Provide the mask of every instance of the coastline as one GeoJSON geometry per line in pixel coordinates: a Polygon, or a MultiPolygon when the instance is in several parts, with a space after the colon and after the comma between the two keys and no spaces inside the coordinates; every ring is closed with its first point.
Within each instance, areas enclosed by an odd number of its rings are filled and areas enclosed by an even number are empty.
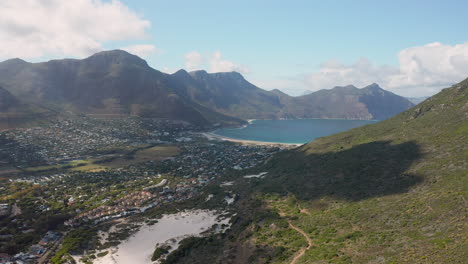
{"type": "Polygon", "coordinates": [[[232,142],[238,143],[246,145],[270,145],[268,146],[275,145],[280,145],[284,146],[297,147],[302,145],[304,144],[294,143],[289,143],[271,142],[257,141],[251,140],[247,140],[231,138],[215,134],[211,132],[202,132],[204,133],[200,133],[207,138],[209,140],[227,141],[232,142]]]}

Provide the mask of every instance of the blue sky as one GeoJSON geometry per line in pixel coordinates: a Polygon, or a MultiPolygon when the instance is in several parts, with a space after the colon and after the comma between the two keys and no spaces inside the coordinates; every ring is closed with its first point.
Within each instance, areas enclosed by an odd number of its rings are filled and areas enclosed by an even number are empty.
{"type": "Polygon", "coordinates": [[[163,55],[151,58],[152,64],[161,67],[181,67],[183,63],[183,54],[197,49],[202,52],[221,51],[227,58],[249,65],[260,72],[294,73],[301,69],[313,69],[318,67],[321,62],[334,58],[339,59],[345,63],[351,63],[362,57],[366,57],[377,63],[394,65],[398,63],[396,55],[402,49],[438,41],[447,44],[455,44],[465,42],[468,34],[467,19],[468,1],[302,1],[159,1],[149,0],[123,1],[132,9],[151,21],[151,39],[156,46],[165,51],[163,55]]]}
{"type": "MultiPolygon", "coordinates": [[[[297,1],[242,1],[182,1],[138,0],[106,1],[76,0],[81,9],[97,9],[96,14],[106,14],[98,17],[91,11],[79,10],[75,13],[68,12],[56,20],[77,16],[77,20],[96,21],[96,28],[111,32],[105,37],[89,30],[83,30],[87,35],[81,37],[78,29],[72,36],[79,39],[72,44],[84,43],[75,54],[69,46],[47,51],[25,59],[32,61],[63,57],[86,57],[86,50],[111,49],[140,45],[153,48],[141,53],[151,66],[162,71],[172,72],[191,64],[191,69],[203,68],[209,71],[226,70],[238,70],[249,80],[265,89],[278,88],[291,94],[300,94],[306,90],[315,90],[354,83],[358,88],[374,81],[397,93],[410,96],[429,95],[468,76],[468,32],[467,21],[468,1],[297,1]],[[133,27],[123,31],[120,38],[110,36],[116,29],[109,25],[124,29],[127,21],[133,27]],[[444,61],[443,67],[433,65],[438,61],[444,61]],[[110,9],[112,4],[114,9],[106,13],[101,10],[110,9]]],[[[64,1],[50,0],[62,6],[64,1]]],[[[58,12],[44,8],[45,12],[58,12]]],[[[74,8],[69,5],[60,9],[74,8]]],[[[16,17],[14,23],[21,23],[16,17]]],[[[2,31],[0,25],[0,41],[2,31]]]]}

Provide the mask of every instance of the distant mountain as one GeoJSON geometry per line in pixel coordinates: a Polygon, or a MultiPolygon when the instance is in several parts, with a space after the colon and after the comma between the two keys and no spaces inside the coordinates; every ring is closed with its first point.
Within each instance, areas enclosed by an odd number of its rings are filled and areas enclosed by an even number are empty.
{"type": "Polygon", "coordinates": [[[291,118],[332,118],[355,119],[386,119],[413,106],[408,100],[385,90],[375,84],[359,89],[353,86],[338,87],[328,90],[323,90],[296,97],[292,97],[278,90],[267,91],[259,88],[247,81],[238,72],[222,73],[208,73],[204,71],[187,72],[182,70],[171,75],[172,85],[180,95],[223,114],[243,119],[268,119],[291,118]]]}
{"type": "Polygon", "coordinates": [[[17,97],[25,101],[49,106],[53,108],[83,113],[95,116],[103,116],[107,117],[131,115],[145,117],[178,119],[201,125],[219,122],[239,124],[244,121],[235,118],[224,116],[191,101],[180,97],[168,84],[168,75],[151,68],[145,61],[136,56],[120,50],[101,52],[82,60],[71,59],[57,60],[40,63],[28,63],[18,59],[13,59],[0,63],[0,84],[17,97]]]}
{"type": "Polygon", "coordinates": [[[330,90],[324,90],[298,97],[292,97],[278,90],[268,91],[259,88],[249,82],[238,72],[210,73],[203,71],[188,72],[181,70],[173,74],[166,74],[149,67],[145,60],[121,50],[100,52],[82,60],[74,59],[55,60],[39,63],[29,63],[19,59],[11,59],[0,63],[0,85],[24,103],[62,112],[66,111],[104,117],[134,116],[183,120],[199,125],[206,126],[218,123],[226,125],[236,125],[244,123],[246,119],[315,118],[376,119],[385,119],[409,108],[413,105],[405,99],[382,89],[375,84],[361,89],[351,86],[334,88],[330,90]]]}
{"type": "Polygon", "coordinates": [[[429,98],[429,96],[425,96],[423,97],[406,97],[406,99],[407,99],[412,102],[412,103],[416,105],[422,102],[428,98],[429,98]]]}
{"type": "Polygon", "coordinates": [[[301,118],[334,118],[357,119],[364,119],[368,120],[373,119],[381,120],[386,119],[412,107],[414,105],[406,99],[383,89],[376,84],[372,84],[361,89],[351,85],[342,87],[337,87],[327,90],[322,90],[305,95],[289,99],[286,103],[287,112],[296,117],[301,118]]]}

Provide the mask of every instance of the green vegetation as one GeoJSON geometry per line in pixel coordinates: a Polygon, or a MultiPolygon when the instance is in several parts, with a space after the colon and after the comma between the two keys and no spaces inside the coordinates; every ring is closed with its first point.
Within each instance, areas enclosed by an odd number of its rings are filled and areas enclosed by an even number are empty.
{"type": "Polygon", "coordinates": [[[168,253],[170,248],[170,246],[166,246],[168,247],[157,247],[153,253],[151,260],[154,261],[158,260],[161,256],[168,253]]]}
{"type": "Polygon", "coordinates": [[[62,244],[62,247],[56,252],[54,257],[51,259],[51,263],[54,264],[66,263],[68,258],[67,258],[70,253],[74,253],[77,254],[82,253],[83,249],[88,248],[90,243],[92,243],[94,237],[96,237],[96,232],[88,228],[83,228],[74,230],[67,234],[62,244]]]}
{"type": "Polygon", "coordinates": [[[314,245],[298,263],[320,262],[324,260],[335,263],[345,263],[349,262],[364,263],[382,260],[386,263],[413,263],[422,260],[433,263],[455,263],[467,258],[467,231],[465,208],[468,188],[466,179],[467,124],[468,80],[460,84],[445,90],[424,103],[389,120],[317,140],[295,151],[280,155],[270,162],[267,168],[277,176],[273,180],[260,187],[263,192],[275,192],[290,198],[273,201],[268,196],[262,199],[276,210],[288,210],[286,215],[313,238],[314,245]]]}
{"type": "Polygon", "coordinates": [[[213,244],[214,240],[210,238],[198,237],[190,237],[181,241],[178,249],[167,256],[161,263],[164,264],[173,264],[178,263],[178,260],[183,257],[188,255],[193,248],[196,248],[203,244],[212,242],[213,244]]]}
{"type": "Polygon", "coordinates": [[[187,258],[181,257],[178,263],[188,263],[189,258],[210,252],[219,257],[230,258],[239,263],[292,263],[294,257],[308,246],[304,237],[288,223],[303,231],[312,241],[312,246],[294,263],[463,263],[468,257],[468,224],[466,212],[466,201],[468,197],[467,165],[468,155],[468,79],[461,83],[443,91],[419,105],[388,120],[316,140],[295,150],[280,153],[256,171],[269,171],[267,180],[240,183],[236,190],[243,198],[237,202],[238,214],[229,233],[217,242],[223,245],[214,250],[208,245],[198,245],[187,258]]]}
{"type": "MultiPolygon", "coordinates": [[[[467,124],[468,80],[444,91],[414,108],[386,121],[316,140],[295,151],[279,155],[266,166],[275,175],[274,179],[258,188],[263,192],[274,192],[279,194],[276,200],[264,195],[261,199],[275,210],[286,212],[286,216],[311,236],[315,245],[297,263],[307,263],[325,261],[336,263],[363,263],[381,261],[388,263],[412,263],[420,261],[435,263],[457,263],[466,258],[468,231],[465,210],[468,191],[466,168],[468,141],[467,124]]],[[[255,237],[261,237],[269,232],[260,230],[255,237]]]]}

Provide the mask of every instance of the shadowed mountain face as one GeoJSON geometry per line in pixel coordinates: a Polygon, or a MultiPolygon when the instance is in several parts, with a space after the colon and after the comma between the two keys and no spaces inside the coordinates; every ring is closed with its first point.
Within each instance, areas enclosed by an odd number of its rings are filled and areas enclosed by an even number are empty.
{"type": "Polygon", "coordinates": [[[5,112],[13,108],[19,107],[20,105],[19,101],[12,95],[6,90],[0,87],[0,110],[1,112],[5,112]]]}
{"type": "Polygon", "coordinates": [[[278,118],[278,113],[282,107],[280,100],[276,95],[257,87],[245,80],[242,75],[236,72],[214,73],[209,74],[205,71],[196,71],[188,73],[183,70],[181,70],[170,76],[171,86],[175,88],[178,94],[216,111],[228,115],[244,119],[274,119],[278,118]]]}
{"type": "Polygon", "coordinates": [[[22,102],[6,90],[0,87],[0,130],[31,125],[46,122],[46,119],[55,115],[55,113],[44,108],[27,104],[22,102]]]}
{"type": "Polygon", "coordinates": [[[313,200],[326,196],[347,200],[359,200],[371,197],[407,192],[413,186],[421,182],[423,177],[406,172],[414,162],[421,158],[421,152],[419,146],[413,141],[393,145],[391,141],[377,141],[360,145],[338,152],[315,153],[309,154],[302,152],[279,155],[275,158],[275,162],[270,163],[274,172],[280,175],[295,175],[291,177],[280,177],[280,182],[274,181],[266,182],[263,190],[270,192],[279,192],[286,191],[293,194],[300,199],[313,200]],[[282,163],[286,166],[277,166],[282,163]]]}
{"type": "Polygon", "coordinates": [[[123,51],[111,51],[101,52],[82,60],[67,59],[63,60],[57,60],[41,63],[29,63],[16,59],[6,61],[0,64],[0,83],[16,96],[28,102],[50,105],[62,109],[85,113],[97,116],[121,116],[132,115],[144,117],[164,118],[184,120],[200,125],[205,125],[219,120],[208,120],[214,117],[234,123],[242,122],[233,118],[223,116],[193,102],[180,97],[168,86],[167,75],[149,67],[146,62],[138,57],[123,51]]]}
{"type": "Polygon", "coordinates": [[[71,59],[57,60],[40,63],[29,63],[19,59],[12,59],[0,63],[0,84],[14,96],[24,102],[50,107],[62,111],[69,111],[104,117],[125,116],[135,116],[184,120],[199,125],[206,125],[217,123],[235,125],[243,123],[242,119],[314,118],[377,119],[385,119],[412,106],[410,102],[403,98],[386,91],[375,85],[360,89],[350,86],[324,90],[298,97],[291,97],[279,91],[265,91],[248,82],[238,72],[218,73],[208,73],[204,71],[188,72],[181,70],[173,74],[166,74],[153,69],[141,58],[120,50],[101,52],[82,60],[71,59]]]}

